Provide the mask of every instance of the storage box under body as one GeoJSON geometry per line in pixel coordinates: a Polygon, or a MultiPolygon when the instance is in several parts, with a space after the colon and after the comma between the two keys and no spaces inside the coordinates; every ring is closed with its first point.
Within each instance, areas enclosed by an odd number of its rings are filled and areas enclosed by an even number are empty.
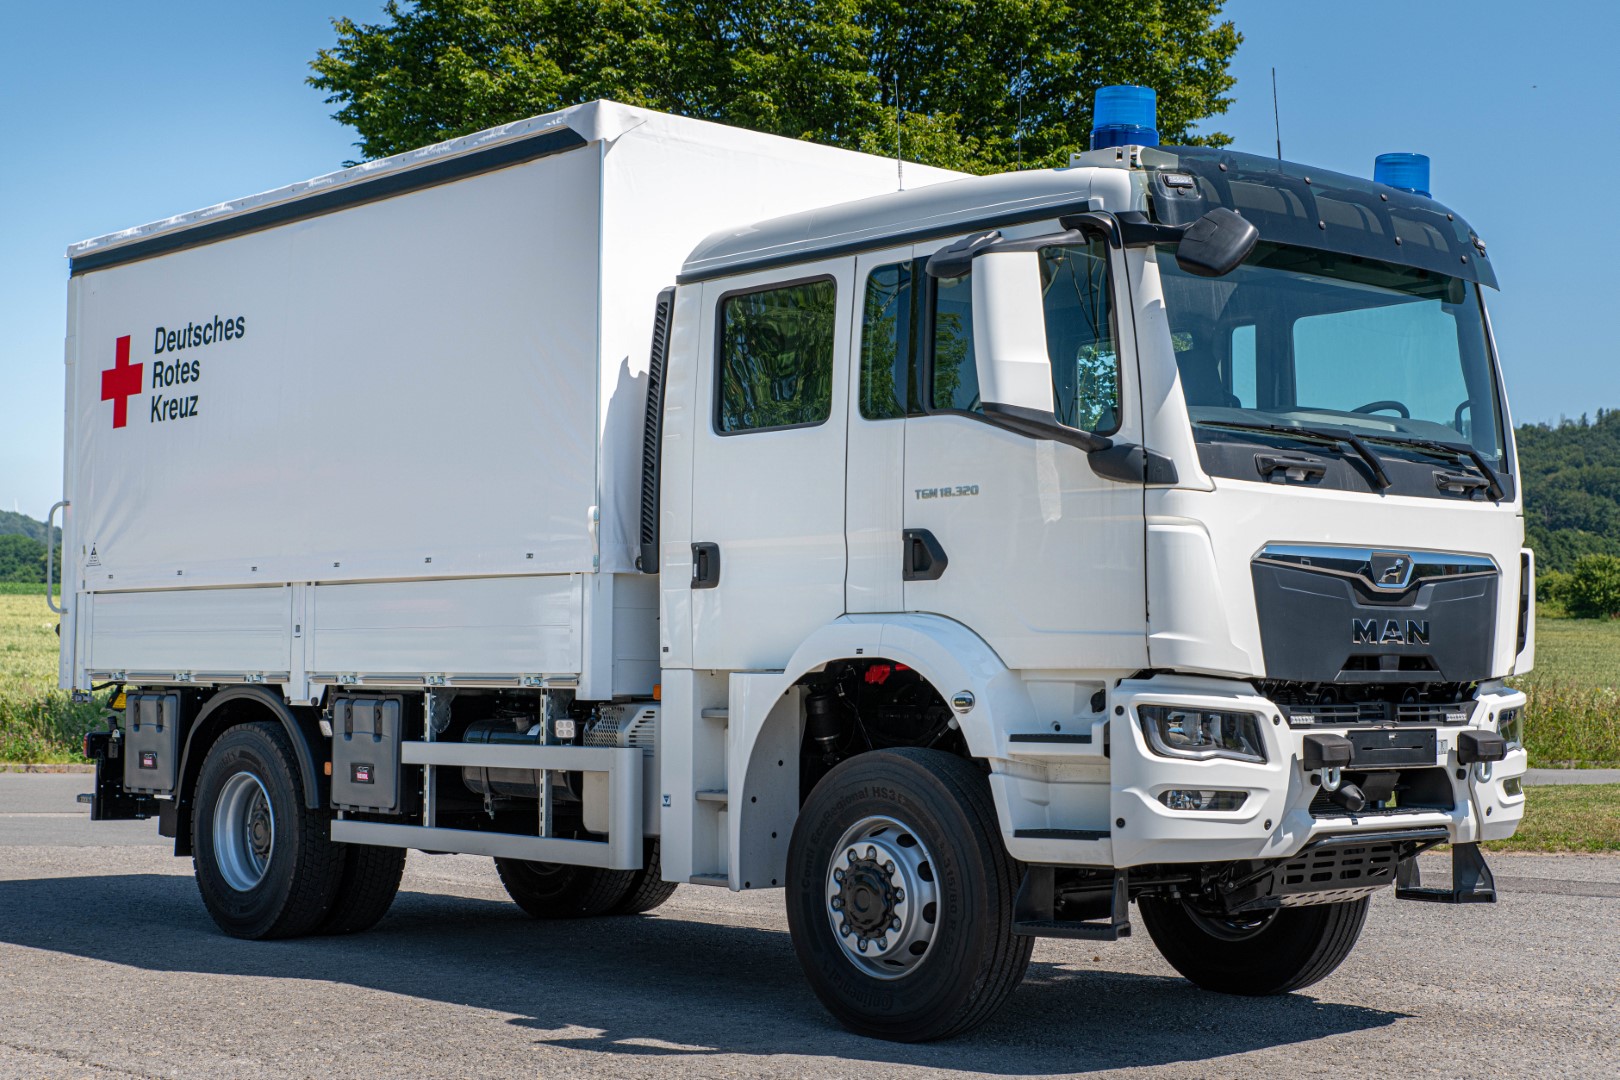
{"type": "Polygon", "coordinates": [[[334,701],[332,711],[332,757],[331,802],[335,809],[389,813],[398,811],[400,802],[400,749],[403,736],[403,703],[399,697],[340,697],[334,701]]]}
{"type": "Polygon", "coordinates": [[[181,699],[178,693],[132,693],[127,696],[123,722],[124,788],[130,792],[167,795],[174,790],[177,774],[181,727],[180,717],[181,699]]]}

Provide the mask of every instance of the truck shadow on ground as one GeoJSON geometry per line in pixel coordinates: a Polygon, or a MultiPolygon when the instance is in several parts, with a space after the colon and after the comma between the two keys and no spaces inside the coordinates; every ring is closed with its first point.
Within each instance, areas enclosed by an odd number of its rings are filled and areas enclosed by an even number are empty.
{"type": "Polygon", "coordinates": [[[498,901],[405,891],[380,927],[360,936],[257,943],[224,938],[203,910],[191,878],[153,873],[0,882],[0,941],[162,973],[191,973],[324,981],[510,1015],[533,1043],[623,1056],[798,1055],[1018,1076],[1194,1062],[1393,1024],[1405,1014],[1318,1001],[1302,995],[1268,999],[1229,998],[1205,993],[1178,979],[1036,962],[1006,1007],[984,1027],[953,1041],[916,1047],[851,1036],[832,1021],[807,989],[784,931],[699,921],[682,915],[539,922],[498,901]]]}

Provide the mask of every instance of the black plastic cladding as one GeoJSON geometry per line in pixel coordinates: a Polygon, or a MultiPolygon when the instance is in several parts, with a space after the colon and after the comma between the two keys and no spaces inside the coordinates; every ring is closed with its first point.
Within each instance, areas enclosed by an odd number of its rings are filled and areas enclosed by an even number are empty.
{"type": "Polygon", "coordinates": [[[659,573],[659,490],[662,410],[664,406],[668,344],[675,292],[672,286],[660,291],[657,302],[650,353],[643,437],[638,567],[644,574],[659,573]]]}
{"type": "Polygon", "coordinates": [[[1267,678],[1310,683],[1467,683],[1491,678],[1499,575],[1494,573],[1417,581],[1394,602],[1366,602],[1350,578],[1256,560],[1251,566],[1267,678]],[[1383,640],[1385,626],[1393,620],[1404,640],[1409,621],[1425,624],[1427,641],[1383,640]],[[1389,658],[1408,666],[1387,670],[1351,666],[1355,660],[1389,658]],[[1354,635],[1357,621],[1372,621],[1377,628],[1379,641],[1357,642],[1354,635]]]}

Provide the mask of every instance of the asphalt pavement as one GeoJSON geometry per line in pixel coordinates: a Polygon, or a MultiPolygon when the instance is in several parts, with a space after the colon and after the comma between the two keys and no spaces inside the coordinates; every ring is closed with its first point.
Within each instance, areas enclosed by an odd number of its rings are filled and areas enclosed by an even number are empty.
{"type": "MultiPolygon", "coordinates": [[[[840,1030],[819,1007],[796,968],[778,892],[738,894],[687,885],[652,916],[568,922],[535,922],[506,901],[488,859],[411,854],[404,888],[391,914],[372,932],[352,937],[251,944],[222,937],[200,905],[188,860],[173,859],[152,822],[92,824],[74,798],[90,778],[0,774],[0,1077],[668,1077],[1165,1076],[1615,1076],[1620,1038],[1620,857],[1493,856],[1501,903],[1464,907],[1396,902],[1387,891],[1377,897],[1359,946],[1339,972],[1304,992],[1273,999],[1233,999],[1193,989],[1159,958],[1145,932],[1116,944],[1040,941],[1027,980],[990,1024],[952,1042],[910,1047],[862,1039],[840,1030]]],[[[1425,858],[1425,879],[1444,879],[1445,857],[1425,858]]]]}

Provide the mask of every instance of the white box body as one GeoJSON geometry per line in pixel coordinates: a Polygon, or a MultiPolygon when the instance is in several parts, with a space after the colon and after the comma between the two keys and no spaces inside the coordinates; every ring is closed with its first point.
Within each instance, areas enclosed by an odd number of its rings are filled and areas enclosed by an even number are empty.
{"type": "MultiPolygon", "coordinates": [[[[646,373],[655,299],[699,240],[721,227],[893,190],[894,161],[599,101],[73,247],[67,347],[65,570],[71,612],[64,624],[63,686],[139,672],[147,682],[260,680],[286,683],[293,700],[307,700],[321,683],[552,681],[600,697],[649,692],[658,675],[656,590],[634,570],[646,373]]],[[[955,175],[911,166],[908,187],[955,175]]]]}

